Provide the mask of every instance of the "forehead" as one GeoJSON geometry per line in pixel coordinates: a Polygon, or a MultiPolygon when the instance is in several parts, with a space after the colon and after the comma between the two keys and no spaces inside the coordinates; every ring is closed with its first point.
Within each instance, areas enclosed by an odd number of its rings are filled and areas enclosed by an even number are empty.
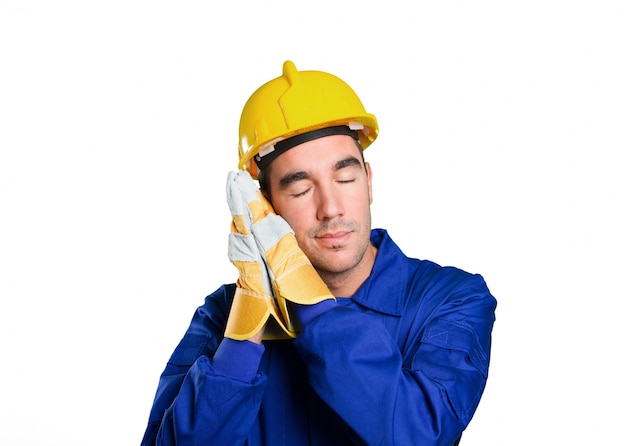
{"type": "Polygon", "coordinates": [[[352,137],[344,135],[332,135],[305,142],[288,150],[276,158],[271,164],[270,173],[272,177],[281,177],[285,174],[298,171],[311,172],[327,169],[332,170],[338,161],[353,157],[361,160],[361,151],[352,137]]]}

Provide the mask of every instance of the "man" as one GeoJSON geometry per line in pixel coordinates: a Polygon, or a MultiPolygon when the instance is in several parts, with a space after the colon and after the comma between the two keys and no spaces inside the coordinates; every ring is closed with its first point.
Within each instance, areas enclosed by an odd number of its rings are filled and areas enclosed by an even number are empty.
{"type": "Polygon", "coordinates": [[[281,76],[263,85],[250,97],[243,110],[240,125],[240,171],[228,174],[227,199],[233,217],[229,242],[229,258],[239,271],[238,283],[222,286],[197,309],[189,328],[163,371],[142,445],[349,445],[456,445],[476,410],[486,383],[496,303],[481,276],[405,256],[382,228],[371,230],[372,168],[363,158],[363,150],[377,138],[377,118],[367,113],[353,90],[338,77],[319,71],[300,71],[288,60],[281,76]],[[258,176],[261,193],[253,183],[258,176]]]}

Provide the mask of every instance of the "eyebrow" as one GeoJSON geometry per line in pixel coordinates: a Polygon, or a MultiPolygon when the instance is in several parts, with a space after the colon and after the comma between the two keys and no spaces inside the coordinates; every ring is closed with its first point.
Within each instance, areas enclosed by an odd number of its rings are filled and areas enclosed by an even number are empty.
{"type": "Polygon", "coordinates": [[[279,185],[283,189],[296,182],[302,180],[309,178],[309,174],[304,171],[300,171],[285,175],[284,177],[280,179],[279,185]]]}
{"type": "Polygon", "coordinates": [[[338,161],[335,165],[335,171],[345,168],[350,167],[362,167],[361,161],[357,158],[352,156],[345,159],[338,161]]]}
{"type": "MultiPolygon", "coordinates": [[[[286,175],[280,180],[279,184],[281,188],[285,188],[294,183],[298,181],[304,180],[310,177],[309,173],[305,171],[298,171],[286,175]]],[[[359,159],[353,156],[337,161],[334,166],[335,171],[350,167],[361,167],[362,165],[359,159]]]]}

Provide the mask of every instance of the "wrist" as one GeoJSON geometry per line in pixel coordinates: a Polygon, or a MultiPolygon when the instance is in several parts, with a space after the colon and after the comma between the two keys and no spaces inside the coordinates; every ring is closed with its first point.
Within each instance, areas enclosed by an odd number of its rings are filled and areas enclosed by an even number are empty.
{"type": "Polygon", "coordinates": [[[224,338],[220,344],[212,359],[213,370],[216,374],[246,382],[251,382],[257,374],[261,358],[264,352],[264,346],[247,340],[239,341],[228,338],[224,338]]]}

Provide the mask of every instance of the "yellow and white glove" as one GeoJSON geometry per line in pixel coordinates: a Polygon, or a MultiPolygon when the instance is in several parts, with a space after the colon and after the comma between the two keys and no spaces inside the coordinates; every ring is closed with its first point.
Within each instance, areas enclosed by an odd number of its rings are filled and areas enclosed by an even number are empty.
{"type": "Polygon", "coordinates": [[[321,279],[309,260],[298,245],[292,229],[283,218],[275,214],[271,205],[263,196],[247,171],[241,170],[237,172],[231,172],[228,177],[229,196],[234,196],[238,190],[239,196],[237,201],[246,203],[248,215],[240,219],[244,224],[251,223],[246,229],[251,234],[263,262],[267,269],[275,297],[272,301],[275,305],[270,305],[270,313],[274,315],[280,326],[290,337],[297,330],[292,321],[291,312],[287,301],[305,305],[312,305],[327,299],[335,299],[325,283],[321,279]],[[280,315],[271,313],[277,305],[280,315]]]}
{"type": "Polygon", "coordinates": [[[250,229],[253,223],[251,210],[248,206],[248,202],[239,189],[235,173],[231,172],[228,177],[226,190],[227,194],[227,201],[232,215],[231,230],[229,235],[228,252],[229,259],[239,271],[239,277],[236,284],[236,290],[225,330],[225,337],[237,340],[245,340],[250,338],[261,330],[271,315],[273,320],[268,324],[264,332],[263,339],[270,339],[293,338],[296,334],[289,322],[285,321],[273,295],[269,274],[250,229]]]}

